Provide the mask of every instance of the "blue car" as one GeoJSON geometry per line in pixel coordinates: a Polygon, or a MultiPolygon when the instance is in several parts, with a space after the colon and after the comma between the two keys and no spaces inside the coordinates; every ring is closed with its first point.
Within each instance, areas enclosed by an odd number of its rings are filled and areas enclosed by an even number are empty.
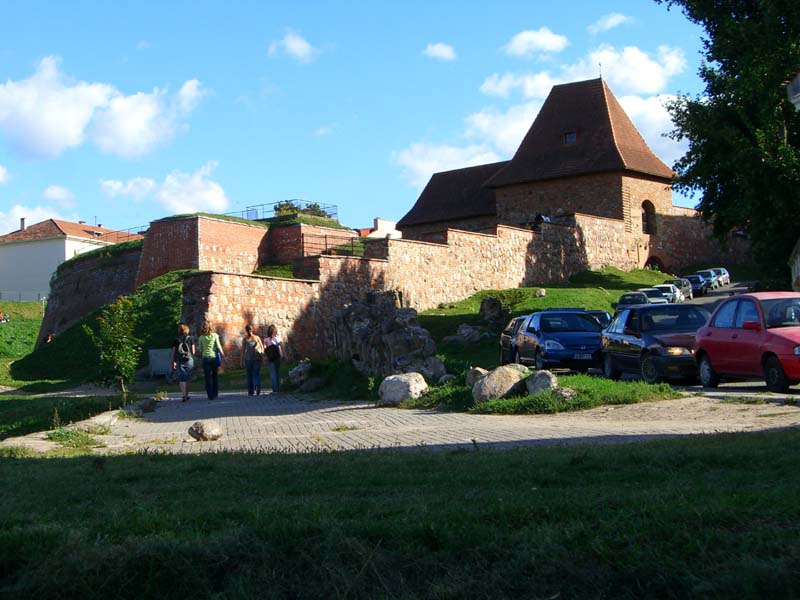
{"type": "Polygon", "coordinates": [[[553,367],[567,368],[585,372],[590,368],[598,368],[601,364],[601,326],[597,319],[582,309],[551,309],[530,314],[518,329],[513,361],[525,365],[531,365],[540,370],[553,367]]]}

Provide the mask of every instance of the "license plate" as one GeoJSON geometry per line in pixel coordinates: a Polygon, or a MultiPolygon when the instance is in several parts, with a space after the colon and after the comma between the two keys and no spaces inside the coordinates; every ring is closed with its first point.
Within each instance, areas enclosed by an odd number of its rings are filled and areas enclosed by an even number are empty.
{"type": "Polygon", "coordinates": [[[587,353],[578,353],[574,354],[574,359],[577,360],[591,360],[592,356],[591,354],[587,353]]]}

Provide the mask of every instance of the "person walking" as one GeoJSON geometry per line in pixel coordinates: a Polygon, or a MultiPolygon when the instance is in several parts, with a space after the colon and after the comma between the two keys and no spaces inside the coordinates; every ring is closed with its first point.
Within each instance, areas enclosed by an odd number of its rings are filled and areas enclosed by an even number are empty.
{"type": "Polygon", "coordinates": [[[241,360],[242,366],[245,369],[248,392],[249,396],[261,394],[261,389],[260,374],[264,350],[264,346],[260,337],[253,333],[253,327],[249,323],[245,328],[245,335],[242,341],[242,356],[241,360]]]}
{"type": "Polygon", "coordinates": [[[210,322],[206,321],[202,327],[201,334],[198,340],[204,375],[206,391],[209,401],[218,397],[218,369],[220,365],[221,359],[224,355],[218,333],[212,333],[210,322]]]}
{"type": "Polygon", "coordinates": [[[282,342],[276,326],[273,324],[267,328],[267,335],[264,340],[265,354],[267,358],[271,381],[272,392],[278,392],[280,384],[280,363],[283,355],[282,342]]]}
{"type": "Polygon", "coordinates": [[[182,395],[182,402],[186,402],[190,399],[188,386],[189,380],[194,364],[195,345],[187,324],[181,322],[178,327],[177,337],[174,339],[172,349],[172,370],[178,374],[180,388],[182,395]]]}

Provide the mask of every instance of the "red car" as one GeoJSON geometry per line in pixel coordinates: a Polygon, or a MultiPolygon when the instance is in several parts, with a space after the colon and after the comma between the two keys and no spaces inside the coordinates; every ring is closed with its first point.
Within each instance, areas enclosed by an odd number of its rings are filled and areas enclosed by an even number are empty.
{"type": "Polygon", "coordinates": [[[800,293],[790,292],[765,292],[739,295],[726,300],[717,307],[707,324],[696,332],[694,350],[701,384],[706,387],[717,387],[721,378],[742,379],[765,379],[769,391],[784,392],[790,386],[800,382],[800,293]]]}

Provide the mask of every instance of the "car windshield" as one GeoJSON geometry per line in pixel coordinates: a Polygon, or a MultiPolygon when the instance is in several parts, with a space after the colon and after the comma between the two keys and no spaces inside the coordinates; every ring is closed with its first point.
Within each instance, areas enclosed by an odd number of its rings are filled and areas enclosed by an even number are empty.
{"type": "Polygon", "coordinates": [[[716,274],[711,271],[702,271],[698,274],[708,279],[716,278],[716,274]]]}
{"type": "Polygon", "coordinates": [[[683,282],[680,280],[669,280],[664,283],[666,284],[670,284],[680,288],[682,286],[683,282]]]}
{"type": "Polygon", "coordinates": [[[661,291],[657,289],[654,289],[650,290],[642,290],[642,293],[646,295],[647,297],[652,298],[663,298],[663,295],[661,291]]]}
{"type": "Polygon", "coordinates": [[[541,331],[549,333],[560,332],[599,332],[601,329],[599,322],[589,315],[583,314],[573,314],[564,313],[558,314],[543,315],[541,318],[541,331]]]}
{"type": "Polygon", "coordinates": [[[700,276],[693,275],[691,276],[687,276],[687,278],[690,282],[694,283],[698,283],[698,284],[702,282],[702,280],[700,276]]]}
{"type": "Polygon", "coordinates": [[[589,312],[589,314],[597,320],[603,327],[607,326],[611,319],[609,314],[604,311],[598,311],[596,312],[589,312]]]}
{"type": "Polygon", "coordinates": [[[762,310],[765,316],[767,328],[793,327],[800,326],[800,296],[767,300],[761,300],[762,310]]]}
{"type": "Polygon", "coordinates": [[[656,289],[663,291],[661,292],[673,293],[673,291],[671,287],[666,285],[658,285],[660,286],[656,286],[656,289]]]}
{"type": "Polygon", "coordinates": [[[642,294],[625,294],[620,297],[618,304],[631,304],[646,303],[646,297],[642,294]]]}
{"type": "Polygon", "coordinates": [[[668,306],[661,308],[643,311],[641,317],[642,322],[641,326],[643,331],[696,330],[703,326],[711,315],[705,308],[690,305],[674,306],[668,306]]]}

